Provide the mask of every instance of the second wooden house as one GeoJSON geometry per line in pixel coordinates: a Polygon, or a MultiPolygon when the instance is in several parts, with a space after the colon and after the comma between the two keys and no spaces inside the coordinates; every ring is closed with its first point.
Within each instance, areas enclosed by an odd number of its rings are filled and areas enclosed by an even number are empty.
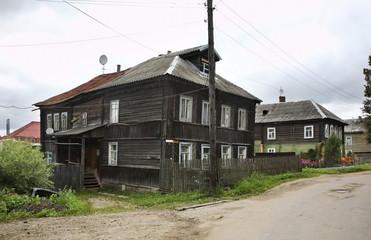
{"type": "MultiPolygon", "coordinates": [[[[161,162],[165,159],[175,161],[186,167],[195,159],[206,159],[205,164],[208,164],[209,147],[208,142],[209,107],[208,96],[208,45],[197,47],[154,57],[127,70],[116,73],[102,75],[97,78],[107,82],[87,83],[88,87],[78,88],[35,104],[41,110],[41,140],[44,151],[54,155],[57,163],[67,163],[74,162],[80,164],[85,172],[94,172],[104,186],[130,186],[162,188],[161,162]]],[[[216,80],[217,126],[217,157],[224,159],[253,157],[254,139],[255,107],[261,100],[223,78],[217,75],[216,80]]],[[[220,61],[220,56],[215,51],[216,61],[220,61]]]]}

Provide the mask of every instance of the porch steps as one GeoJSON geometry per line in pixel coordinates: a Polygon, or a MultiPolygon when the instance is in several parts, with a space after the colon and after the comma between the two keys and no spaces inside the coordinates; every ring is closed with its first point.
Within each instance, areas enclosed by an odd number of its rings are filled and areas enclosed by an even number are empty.
{"type": "Polygon", "coordinates": [[[84,188],[88,190],[96,190],[100,188],[101,187],[99,182],[94,174],[95,173],[85,173],[84,176],[84,188]]]}

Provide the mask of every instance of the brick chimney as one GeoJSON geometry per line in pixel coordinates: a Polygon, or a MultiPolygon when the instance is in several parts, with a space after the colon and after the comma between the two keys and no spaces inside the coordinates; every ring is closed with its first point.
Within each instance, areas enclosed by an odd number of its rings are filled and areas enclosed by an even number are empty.
{"type": "Polygon", "coordinates": [[[279,96],[279,102],[281,103],[286,102],[286,100],[285,96],[279,96]]]}
{"type": "Polygon", "coordinates": [[[9,135],[10,133],[10,119],[6,119],[6,135],[9,135]]]}

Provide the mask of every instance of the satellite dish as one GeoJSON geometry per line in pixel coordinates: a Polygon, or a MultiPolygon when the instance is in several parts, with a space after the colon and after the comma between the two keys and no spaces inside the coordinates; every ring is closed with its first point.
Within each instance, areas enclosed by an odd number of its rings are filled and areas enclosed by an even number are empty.
{"type": "Polygon", "coordinates": [[[47,128],[46,130],[46,134],[53,134],[54,132],[53,128],[47,128]]]}
{"type": "Polygon", "coordinates": [[[106,55],[101,55],[99,59],[99,61],[103,66],[102,71],[103,69],[103,74],[105,69],[104,66],[107,62],[108,60],[108,59],[106,55]]]}

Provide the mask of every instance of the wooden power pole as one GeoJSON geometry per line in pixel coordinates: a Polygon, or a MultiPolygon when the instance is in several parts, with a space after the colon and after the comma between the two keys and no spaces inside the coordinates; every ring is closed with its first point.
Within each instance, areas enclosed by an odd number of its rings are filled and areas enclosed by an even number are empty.
{"type": "Polygon", "coordinates": [[[216,107],[215,84],[215,63],[214,42],[214,38],[213,15],[213,0],[207,0],[208,24],[208,49],[209,71],[209,96],[210,118],[209,130],[210,160],[210,187],[213,192],[215,192],[218,179],[218,167],[216,155],[216,107]]]}

